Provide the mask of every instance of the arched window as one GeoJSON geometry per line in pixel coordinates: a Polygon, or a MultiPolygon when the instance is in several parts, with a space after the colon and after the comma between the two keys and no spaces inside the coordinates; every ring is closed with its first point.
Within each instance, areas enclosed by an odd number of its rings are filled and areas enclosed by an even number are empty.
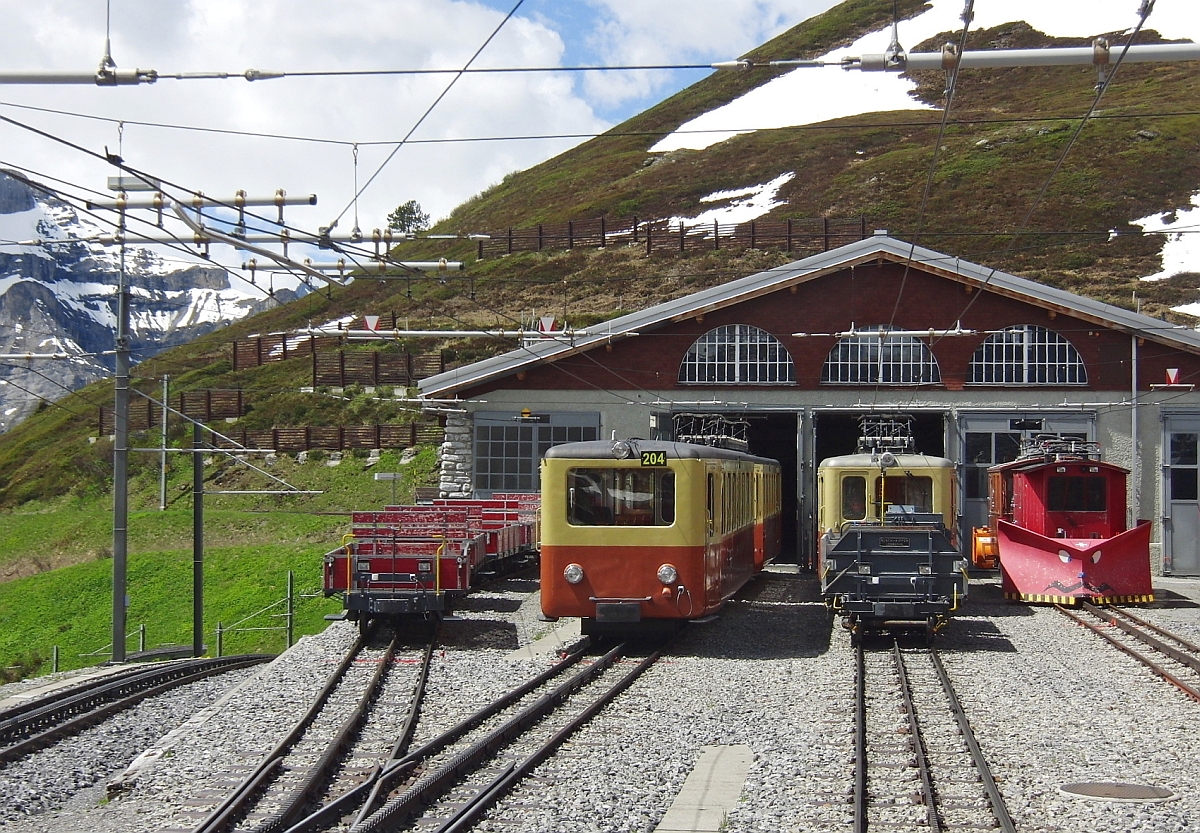
{"type": "Polygon", "coordinates": [[[754,326],[738,324],[714,328],[695,341],[688,351],[679,368],[678,381],[685,384],[790,384],[795,382],[795,371],[792,359],[786,349],[774,336],[754,326]]]}
{"type": "Polygon", "coordinates": [[[906,335],[880,336],[883,327],[871,327],[842,338],[828,355],[822,370],[822,382],[832,384],[869,384],[892,385],[937,384],[941,382],[938,364],[928,346],[917,338],[906,335]]]}
{"type": "Polygon", "coordinates": [[[1003,385],[1087,385],[1086,369],[1078,352],[1070,342],[1056,332],[1035,325],[1017,325],[991,335],[978,347],[970,362],[967,382],[974,384],[1003,385]]]}

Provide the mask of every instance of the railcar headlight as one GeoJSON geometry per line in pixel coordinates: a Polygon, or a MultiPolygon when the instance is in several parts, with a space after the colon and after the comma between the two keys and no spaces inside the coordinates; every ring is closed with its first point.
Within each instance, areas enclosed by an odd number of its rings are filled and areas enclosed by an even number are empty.
{"type": "Polygon", "coordinates": [[[868,563],[860,563],[857,567],[858,574],[863,575],[871,575],[871,565],[868,563]]]}
{"type": "Polygon", "coordinates": [[[928,564],[919,564],[918,567],[918,573],[921,575],[932,575],[932,566],[928,564]]]}
{"type": "Polygon", "coordinates": [[[1063,549],[1058,550],[1058,556],[1063,563],[1069,563],[1071,559],[1071,554],[1067,551],[1063,549]]]}
{"type": "Polygon", "coordinates": [[[563,574],[565,579],[569,584],[574,585],[578,584],[583,580],[584,572],[582,566],[576,563],[571,563],[566,566],[563,574]]]}
{"type": "Polygon", "coordinates": [[[623,441],[615,441],[612,446],[612,453],[614,458],[620,460],[629,458],[633,452],[630,443],[623,441]]]}
{"type": "Polygon", "coordinates": [[[662,584],[669,586],[675,584],[678,578],[678,572],[674,565],[668,563],[660,566],[656,572],[657,577],[662,584]]]}
{"type": "Polygon", "coordinates": [[[1102,551],[1096,551],[1092,556],[1091,560],[1094,564],[1098,564],[1102,556],[1102,551]]]}

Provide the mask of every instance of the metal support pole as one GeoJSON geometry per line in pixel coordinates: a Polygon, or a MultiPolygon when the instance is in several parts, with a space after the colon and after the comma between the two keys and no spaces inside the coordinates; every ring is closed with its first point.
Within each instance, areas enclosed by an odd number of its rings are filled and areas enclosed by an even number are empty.
{"type": "Polygon", "coordinates": [[[113,549],[112,646],[112,662],[125,662],[126,617],[128,600],[126,592],[127,570],[128,478],[128,425],[130,348],[129,339],[130,300],[125,267],[125,246],[120,247],[117,328],[115,357],[116,367],[114,416],[113,549]]]}
{"type": "Polygon", "coordinates": [[[294,638],[294,572],[289,570],[287,576],[287,612],[286,616],[287,622],[287,648],[292,647],[294,638]]]}
{"type": "Polygon", "coordinates": [[[162,429],[160,463],[159,506],[160,511],[166,511],[167,466],[167,446],[169,425],[168,420],[169,406],[169,376],[164,375],[162,386],[162,429]]]}
{"type": "MultiPolygon", "coordinates": [[[[193,655],[197,657],[204,655],[203,632],[203,502],[204,490],[202,425],[194,422],[193,427],[193,655]]],[[[220,629],[218,625],[218,646],[220,646],[220,629]]]]}
{"type": "Polygon", "coordinates": [[[217,652],[216,656],[219,658],[223,656],[223,635],[224,631],[222,623],[218,621],[216,629],[217,652]]]}
{"type": "Polygon", "coordinates": [[[1131,337],[1131,468],[1130,481],[1131,485],[1130,508],[1127,528],[1132,529],[1136,524],[1141,514],[1141,470],[1139,449],[1138,392],[1138,336],[1134,333],[1131,337]]]}
{"type": "Polygon", "coordinates": [[[144,623],[139,625],[139,652],[144,652],[146,649],[146,627],[144,623]]]}
{"type": "Polygon", "coordinates": [[[55,645],[52,648],[52,673],[57,673],[59,670],[59,646],[55,645]]]}

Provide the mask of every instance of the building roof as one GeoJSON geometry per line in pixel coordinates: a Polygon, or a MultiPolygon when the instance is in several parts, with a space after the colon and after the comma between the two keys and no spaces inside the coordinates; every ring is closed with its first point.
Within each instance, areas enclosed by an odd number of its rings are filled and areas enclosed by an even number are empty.
{"type": "Polygon", "coordinates": [[[924,271],[1008,297],[1191,352],[1200,353],[1200,332],[1101,302],[887,236],[886,232],[877,232],[869,238],[631,313],[563,336],[548,337],[497,356],[423,379],[418,386],[421,397],[438,398],[453,396],[457,391],[516,373],[523,368],[557,360],[618,339],[631,337],[704,313],[721,309],[859,264],[882,260],[898,263],[908,262],[924,271]]]}

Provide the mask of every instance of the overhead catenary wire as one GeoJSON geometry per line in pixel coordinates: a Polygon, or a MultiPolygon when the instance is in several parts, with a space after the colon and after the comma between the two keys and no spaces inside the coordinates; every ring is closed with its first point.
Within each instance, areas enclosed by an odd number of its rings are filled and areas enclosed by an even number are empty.
{"type": "MultiPolygon", "coordinates": [[[[161,186],[169,186],[167,195],[175,199],[170,189],[182,192],[190,197],[196,194],[196,191],[161,177],[156,177],[151,174],[128,165],[119,156],[108,153],[103,154],[57,135],[9,117],[0,115],[0,122],[6,123],[117,167],[121,171],[147,181],[155,181],[161,186]]],[[[298,230],[286,224],[278,223],[232,203],[206,196],[205,200],[209,207],[218,207],[237,212],[242,215],[270,224],[274,227],[292,230],[298,230]]]]}
{"type": "MultiPolygon", "coordinates": [[[[169,185],[191,195],[195,193],[185,188],[126,165],[119,155],[115,157],[107,153],[103,156],[94,151],[42,130],[0,115],[0,121],[4,121],[44,137],[60,143],[91,156],[104,159],[118,166],[121,170],[126,171],[140,178],[150,180],[169,185]]],[[[270,224],[271,229],[291,229],[286,225],[273,222],[241,207],[218,200],[206,197],[207,200],[217,206],[238,211],[239,216],[247,216],[270,224]]],[[[308,273],[309,277],[324,277],[313,271],[305,269],[302,265],[293,263],[289,265],[281,261],[281,265],[299,279],[303,280],[303,274],[308,273]]],[[[228,240],[229,235],[222,235],[210,229],[208,233],[214,238],[227,238],[222,242],[229,242],[234,246],[240,245],[245,248],[252,248],[239,241],[228,240]]],[[[186,242],[181,238],[175,237],[180,251],[195,256],[186,246],[186,242]]],[[[386,256],[384,260],[397,266],[397,268],[404,269],[403,263],[386,256]]],[[[120,232],[124,231],[119,223],[105,220],[100,220],[116,228],[120,232]]],[[[26,183],[43,191],[48,191],[45,187],[27,179],[26,183]]],[[[369,259],[375,260],[374,256],[364,253],[359,256],[363,263],[369,259]]],[[[184,221],[185,225],[191,225],[195,232],[195,225],[190,223],[185,216],[180,215],[180,219],[184,221]]],[[[330,247],[338,251],[347,252],[342,247],[334,245],[330,247]]],[[[61,194],[55,194],[61,198],[69,199],[61,194]]],[[[233,271],[226,269],[232,275],[237,275],[233,271]]],[[[268,292],[268,296],[273,298],[273,292],[268,292]]],[[[236,276],[240,279],[245,280],[243,276],[236,276]]],[[[361,269],[362,263],[356,263],[361,269]]],[[[99,215],[91,215],[99,219],[99,215]]],[[[251,285],[255,285],[252,281],[248,281],[251,285]]],[[[174,204],[179,205],[177,199],[174,204]]],[[[309,235],[315,239],[316,235],[309,235]]],[[[225,268],[218,264],[218,268],[225,268]]]]}
{"type": "MultiPolygon", "coordinates": [[[[462,76],[463,71],[454,76],[437,97],[411,127],[403,138],[383,161],[368,179],[361,189],[357,189],[354,195],[355,201],[370,186],[403,146],[440,103],[451,90],[462,76]]],[[[525,0],[518,0],[514,6],[467,62],[463,68],[464,73],[470,67],[512,17],[523,4],[525,0]]],[[[332,225],[336,224],[349,208],[349,203],[335,218],[332,225]]]]}
{"type": "MultiPolygon", "coordinates": [[[[966,49],[970,25],[974,17],[973,10],[974,0],[966,0],[961,18],[963,23],[954,57],[954,64],[947,72],[947,80],[941,117],[917,215],[916,230],[910,243],[909,255],[906,259],[895,301],[886,327],[878,345],[881,364],[885,347],[886,334],[894,329],[913,260],[917,243],[923,229],[929,199],[932,192],[937,165],[956,91],[961,58],[966,49]]],[[[877,381],[874,398],[878,400],[879,386],[882,382],[882,368],[880,368],[880,377],[877,381]]],[[[894,34],[891,49],[899,50],[899,44],[894,34]]],[[[894,1],[893,8],[894,18],[896,13],[894,1]]]]}
{"type": "MultiPolygon", "coordinates": [[[[41,372],[29,365],[15,364],[11,362],[2,362],[0,366],[12,370],[16,370],[31,373],[40,377],[67,392],[68,395],[74,395],[81,399],[86,403],[94,407],[101,407],[101,404],[94,401],[84,395],[80,389],[72,388],[66,385],[51,376],[41,372]]],[[[10,377],[5,376],[4,379],[11,384],[10,377]]]]}
{"type": "MultiPolygon", "coordinates": [[[[119,230],[119,224],[107,215],[89,210],[78,202],[86,203],[86,199],[57,190],[32,179],[22,177],[22,183],[47,195],[64,201],[76,211],[103,225],[119,230]]],[[[232,277],[250,284],[255,290],[263,293],[266,298],[274,298],[271,294],[249,281],[235,270],[217,262],[202,258],[202,263],[191,260],[185,261],[194,265],[219,269],[232,277]]],[[[100,193],[64,180],[43,176],[32,170],[18,166],[0,162],[0,166],[42,178],[47,178],[92,194],[100,193]]],[[[187,241],[179,237],[175,237],[174,242],[166,242],[161,244],[171,250],[185,254],[192,258],[199,256],[187,246],[187,241]]],[[[41,241],[43,245],[59,245],[86,244],[93,241],[83,238],[63,238],[41,241]]],[[[131,213],[126,219],[138,223],[142,223],[157,228],[154,222],[131,213]]],[[[14,245],[28,245],[22,241],[14,241],[14,245]]],[[[180,301],[180,307],[187,305],[180,301]]]]}
{"type": "Polygon", "coordinates": [[[54,400],[49,399],[40,395],[35,392],[24,387],[13,381],[9,376],[1,380],[4,385],[13,387],[20,391],[45,403],[50,406],[55,407],[79,418],[86,418],[88,416],[65,406],[54,400]]]}
{"type": "MultiPolygon", "coordinates": [[[[242,130],[112,117],[11,102],[0,101],[0,106],[81,119],[160,129],[308,143],[366,147],[398,145],[398,140],[357,140],[242,130]]],[[[663,130],[645,131],[613,129],[601,132],[586,132],[416,138],[409,138],[403,143],[412,145],[532,141],[586,140],[598,138],[663,137],[663,130]]],[[[794,131],[830,131],[863,130],[889,127],[920,128],[937,126],[941,121],[903,119],[845,123],[844,118],[826,122],[763,128],[733,126],[719,129],[677,129],[671,135],[704,135],[736,133],[794,131]]],[[[961,117],[949,119],[948,126],[993,125],[1072,121],[1078,116],[1071,114],[1032,116],[961,117]]],[[[1093,114],[1092,121],[1187,117],[1200,115],[1200,111],[1185,110],[1173,111],[1138,110],[1127,112],[1109,112],[1093,114]]]]}
{"type": "MultiPolygon", "coordinates": [[[[1116,60],[1104,75],[1089,108],[1084,114],[1056,161],[1054,166],[1044,181],[1038,193],[1015,231],[1011,233],[1011,246],[1015,244],[1044,200],[1050,186],[1065,163],[1067,157],[1075,145],[1090,119],[1095,112],[1121,66],[1126,54],[1143,27],[1154,7],[1155,0],[1143,0],[1139,9],[1139,20],[1128,36],[1123,47],[1116,60]]],[[[983,293],[978,291],[963,307],[956,319],[961,320],[983,293]]],[[[992,267],[982,286],[986,287],[997,271],[997,267],[992,267]]]]}
{"type": "MultiPolygon", "coordinates": [[[[663,64],[573,65],[569,66],[524,66],[445,68],[388,68],[353,70],[303,70],[299,71],[247,70],[242,72],[214,73],[212,77],[229,78],[253,74],[260,78],[313,77],[415,76],[428,75],[593,73],[614,72],[681,71],[713,71],[713,63],[669,63],[663,64]]],[[[158,73],[159,78],[181,78],[192,79],[205,77],[198,73],[158,73]]]]}
{"type": "Polygon", "coordinates": [[[628,280],[628,278],[623,278],[623,280],[628,280]]]}

